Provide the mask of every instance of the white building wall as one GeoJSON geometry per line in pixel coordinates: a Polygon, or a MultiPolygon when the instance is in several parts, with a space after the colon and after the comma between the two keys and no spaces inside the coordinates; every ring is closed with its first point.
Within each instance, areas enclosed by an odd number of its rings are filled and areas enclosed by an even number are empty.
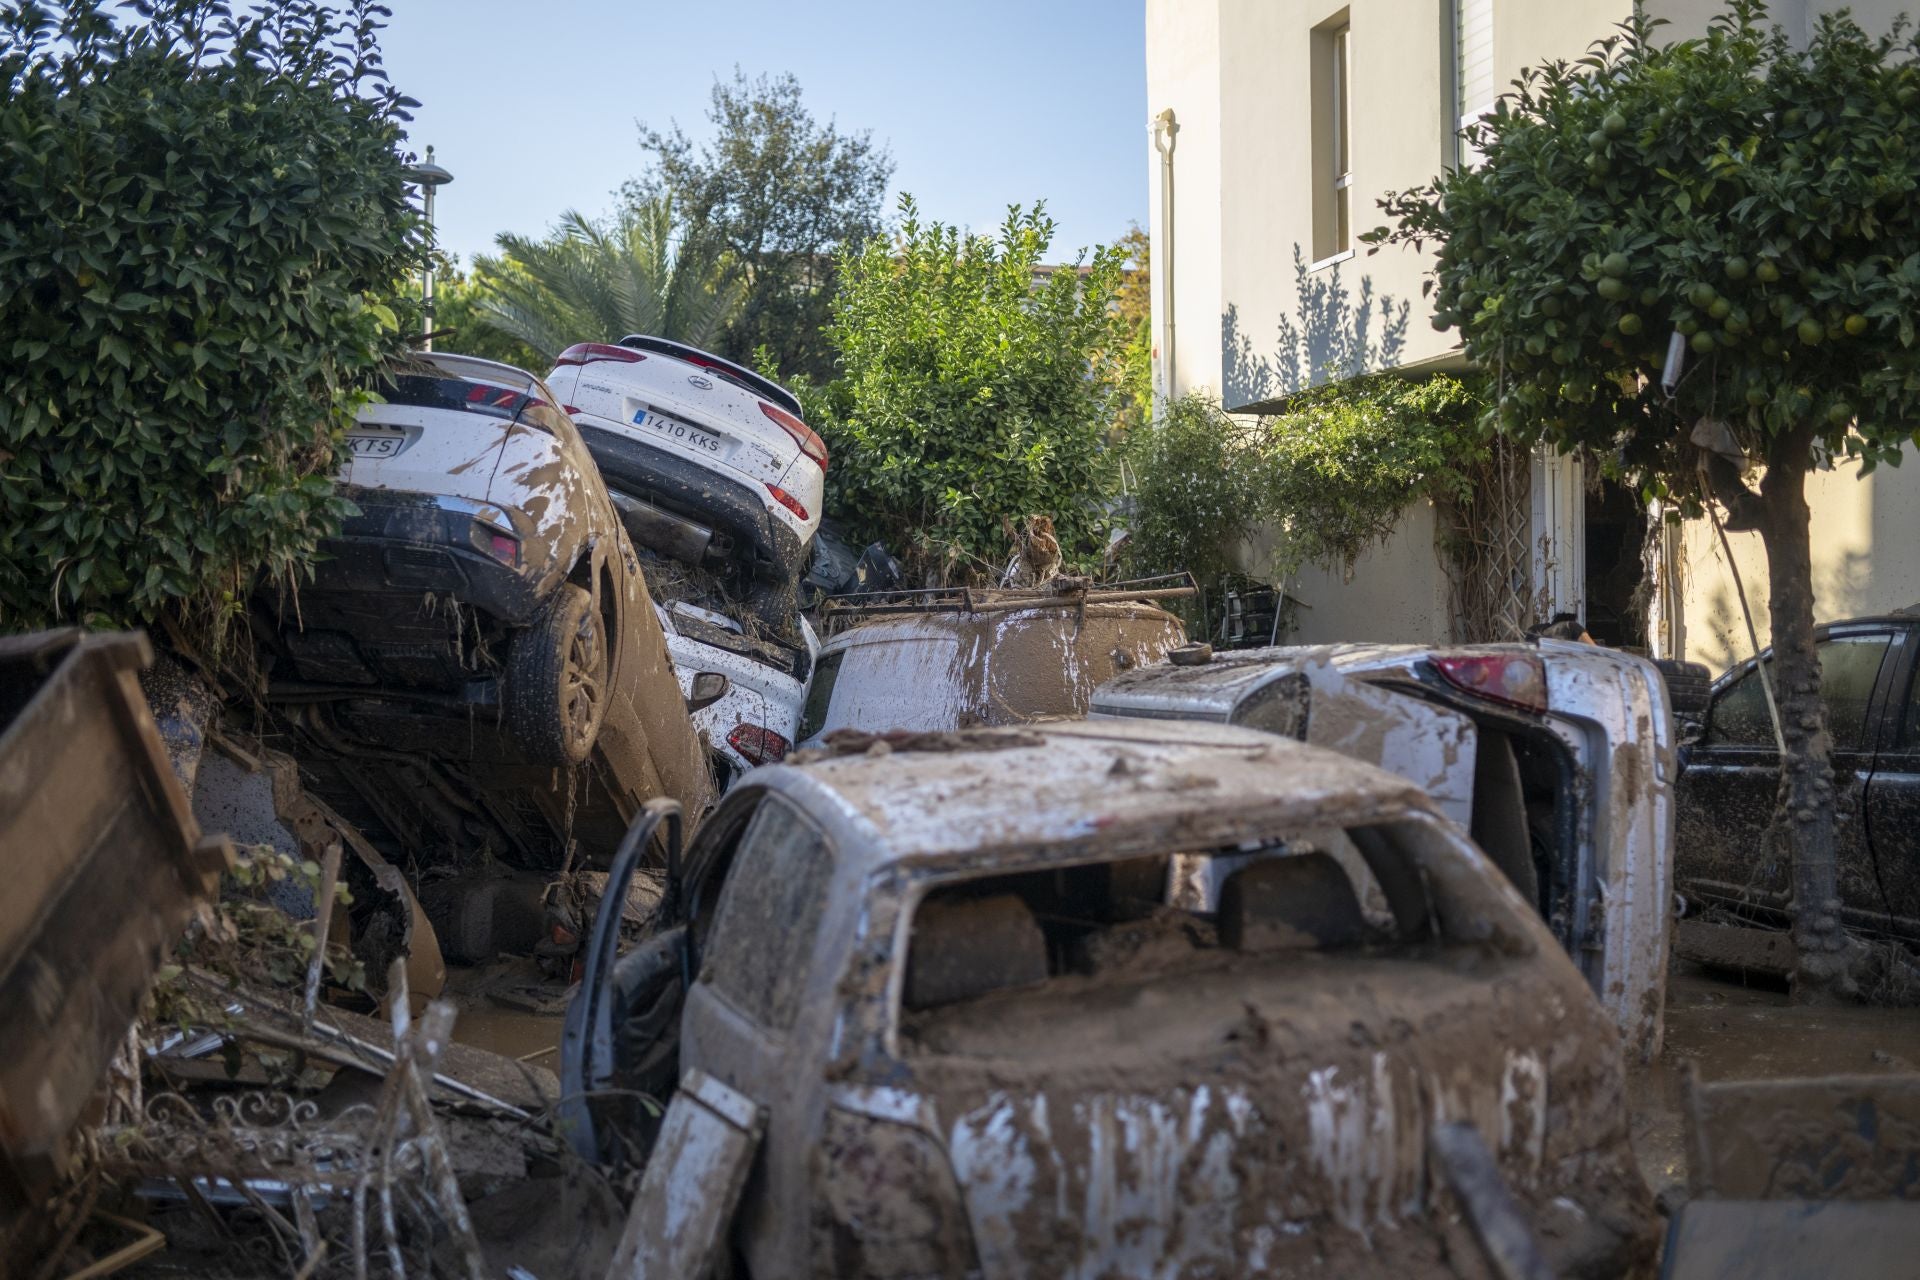
{"type": "MultiPolygon", "coordinates": [[[[1352,219],[1355,234],[1380,224],[1379,196],[1429,182],[1450,159],[1453,124],[1451,7],[1440,0],[1145,0],[1149,118],[1170,106],[1176,114],[1174,236],[1169,244],[1161,213],[1161,159],[1145,129],[1155,274],[1174,270],[1173,394],[1207,390],[1232,409],[1258,405],[1328,377],[1407,366],[1443,367],[1458,356],[1452,334],[1435,333],[1423,288],[1432,256],[1401,247],[1314,263],[1311,30],[1344,11],[1352,30],[1352,219]]],[[[1920,535],[1920,466],[1856,481],[1848,471],[1814,481],[1816,600],[1822,619],[1920,602],[1920,565],[1899,554],[1920,535]]],[[[1286,586],[1302,603],[1296,635],[1305,640],[1420,640],[1445,638],[1449,622],[1447,581],[1433,544],[1433,513],[1423,504],[1410,511],[1399,532],[1361,561],[1351,577],[1311,569],[1286,586]]],[[[1631,0],[1493,0],[1493,76],[1501,92],[1529,64],[1579,57],[1632,13],[1631,0]]],[[[1746,648],[1729,579],[1709,525],[1685,528],[1679,540],[1678,636],[1685,656],[1717,665],[1746,648]]],[[[1576,489],[1536,513],[1537,573],[1543,606],[1578,608],[1576,489]]],[[[1675,40],[1703,33],[1720,0],[1647,0],[1675,40]]],[[[1801,42],[1839,0],[1774,0],[1773,17],[1801,42]]],[[[1881,32],[1910,0],[1859,0],[1850,7],[1867,30],[1881,32]]],[[[1755,604],[1765,599],[1764,561],[1751,534],[1737,553],[1755,604]]],[[[1155,345],[1166,343],[1165,297],[1155,284],[1155,345]]],[[[1257,571],[1265,559],[1255,547],[1248,566],[1257,571]]]]}

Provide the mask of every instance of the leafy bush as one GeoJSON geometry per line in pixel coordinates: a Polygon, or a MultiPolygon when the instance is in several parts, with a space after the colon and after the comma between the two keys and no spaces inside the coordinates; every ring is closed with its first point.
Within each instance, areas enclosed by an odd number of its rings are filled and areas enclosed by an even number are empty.
{"type": "Polygon", "coordinates": [[[373,299],[395,290],[422,248],[397,149],[408,101],[384,83],[376,40],[382,8],[359,0],[342,14],[311,0],[274,0],[244,19],[203,0],[163,0],[137,6],[140,22],[116,26],[98,0],[76,0],[52,12],[27,0],[9,0],[0,18],[0,326],[8,357],[0,371],[0,626],[23,629],[67,618],[124,625],[178,603],[192,613],[243,593],[257,571],[292,573],[342,514],[329,477],[335,447],[370,373],[401,344],[393,312],[373,299]]]}
{"type": "Polygon", "coordinates": [[[1208,599],[1216,598],[1218,581],[1238,568],[1240,545],[1273,515],[1262,484],[1261,425],[1230,418],[1210,395],[1195,392],[1166,404],[1157,420],[1127,433],[1126,457],[1132,482],[1130,534],[1125,557],[1130,574],[1149,575],[1188,571],[1200,582],[1208,599]]]}
{"type": "Polygon", "coordinates": [[[1484,403],[1470,386],[1445,375],[1416,380],[1389,374],[1320,386],[1295,397],[1286,413],[1267,421],[1261,434],[1259,474],[1262,505],[1276,517],[1285,534],[1275,572],[1283,579],[1304,564],[1315,563],[1348,571],[1367,548],[1386,539],[1414,500],[1469,502],[1472,471],[1486,455],[1484,436],[1477,422],[1484,403]]]}
{"type": "Polygon", "coordinates": [[[1483,403],[1473,386],[1442,375],[1422,381],[1385,375],[1327,385],[1296,396],[1286,414],[1251,422],[1230,417],[1208,394],[1192,394],[1168,403],[1151,425],[1128,434],[1125,451],[1133,479],[1131,533],[1126,558],[1129,571],[1143,575],[1190,570],[1202,587],[1204,600],[1218,600],[1225,581],[1247,568],[1255,578],[1280,583],[1308,562],[1348,571],[1366,548],[1390,535],[1411,503],[1422,500],[1470,502],[1473,470],[1486,456],[1485,438],[1477,422],[1483,403]],[[1279,534],[1270,563],[1245,565],[1243,546],[1264,528],[1279,534]]]}
{"type": "Polygon", "coordinates": [[[1063,268],[1036,285],[1035,268],[1043,264],[1056,227],[1040,207],[1010,210],[997,238],[964,236],[953,227],[921,222],[911,198],[902,198],[899,239],[874,238],[858,253],[843,254],[830,334],[842,373],[838,382],[810,394],[809,412],[831,449],[828,506],[862,539],[881,538],[925,565],[1004,563],[1008,550],[1000,519],[1049,514],[1069,561],[1092,552],[1114,470],[1104,448],[1117,381],[1108,366],[1120,348],[1108,305],[1119,282],[1122,258],[1118,249],[1094,249],[1085,275],[1063,268]]]}

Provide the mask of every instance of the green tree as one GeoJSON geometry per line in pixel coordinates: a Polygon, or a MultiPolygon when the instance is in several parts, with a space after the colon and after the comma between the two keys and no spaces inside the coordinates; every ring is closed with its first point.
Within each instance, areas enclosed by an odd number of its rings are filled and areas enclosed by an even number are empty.
{"type": "Polygon", "coordinates": [[[440,268],[435,281],[435,349],[493,360],[541,373],[547,368],[548,357],[489,323],[483,313],[485,294],[482,283],[477,276],[447,263],[440,268]]]}
{"type": "Polygon", "coordinates": [[[362,0],[341,11],[304,0],[273,0],[240,19],[200,0],[159,0],[138,6],[138,21],[116,23],[99,0],[53,6],[9,0],[0,15],[0,335],[9,356],[0,367],[0,627],[29,628],[72,619],[116,626],[148,619],[170,606],[213,637],[261,572],[293,575],[344,511],[331,480],[334,451],[375,370],[405,345],[388,299],[424,257],[419,218],[408,203],[399,143],[409,101],[386,84],[376,40],[382,8],[362,0]]]}
{"type": "Polygon", "coordinates": [[[1845,14],[1822,17],[1804,50],[1767,25],[1758,0],[1736,0],[1701,40],[1659,44],[1642,18],[1577,62],[1530,69],[1475,133],[1485,162],[1383,202],[1399,226],[1374,238],[1439,242],[1436,326],[1458,326],[1468,354],[1497,377],[1497,426],[1521,440],[1589,452],[1606,468],[1697,515],[1706,499],[1724,504],[1730,528],[1758,528],[1768,555],[1774,667],[1785,750],[1773,830],[1792,855],[1799,993],[1813,996],[1849,986],[1849,949],[1838,919],[1830,736],[1815,653],[1805,474],[1825,456],[1893,464],[1920,417],[1920,357],[1914,319],[1920,299],[1920,69],[1906,31],[1871,40],[1845,14]],[[1705,440],[1725,429],[1765,475],[1750,488],[1736,463],[1692,443],[1697,423],[1705,440]],[[1661,387],[1670,333],[1684,340],[1688,363],[1671,396],[1661,387]]]}
{"type": "Polygon", "coordinates": [[[841,132],[833,121],[818,123],[806,106],[794,76],[746,78],[737,68],[732,80],[714,84],[707,116],[715,138],[697,149],[676,122],[666,132],[641,126],[641,146],[652,158],[651,171],[625,188],[629,201],[638,205],[670,191],[690,218],[690,243],[713,255],[729,254],[747,279],[744,304],[724,335],[721,354],[746,363],[764,346],[786,373],[824,380],[832,375],[832,355],[822,331],[829,317],[837,251],[858,248],[879,231],[881,203],[894,166],[867,131],[841,132]]]}
{"type": "Polygon", "coordinates": [[[830,444],[829,508],[865,539],[883,538],[924,564],[982,566],[1007,559],[1002,517],[1051,516],[1068,559],[1092,555],[1114,468],[1103,447],[1113,412],[1115,329],[1109,306],[1120,279],[1122,255],[1111,247],[1081,255],[1089,271],[1059,270],[1034,283],[1056,230],[1042,207],[1011,209],[997,237],[974,237],[938,223],[922,223],[911,198],[902,197],[899,239],[876,237],[857,253],[843,252],[830,332],[843,377],[810,405],[810,419],[830,444]]]}
{"type": "Polygon", "coordinates": [[[546,363],[572,343],[587,341],[611,342],[630,333],[645,333],[710,348],[740,304],[743,282],[723,255],[716,256],[695,230],[677,219],[673,200],[664,194],[623,210],[608,225],[596,224],[577,212],[566,212],[553,235],[537,240],[508,233],[497,237],[500,256],[477,258],[473,275],[479,296],[474,311],[478,321],[538,354],[546,363]]]}
{"type": "Polygon", "coordinates": [[[1202,602],[1212,604],[1220,599],[1223,580],[1239,570],[1239,547],[1276,514],[1261,477],[1261,424],[1240,421],[1223,412],[1217,400],[1201,392],[1170,400],[1148,426],[1125,436],[1124,449],[1133,481],[1125,562],[1129,573],[1145,576],[1190,571],[1202,589],[1202,602]]]}
{"type": "Polygon", "coordinates": [[[1115,312],[1123,346],[1118,361],[1120,397],[1118,426],[1122,434],[1136,429],[1152,418],[1152,352],[1150,236],[1135,223],[1115,244],[1126,257],[1125,269],[1115,296],[1115,312]]]}

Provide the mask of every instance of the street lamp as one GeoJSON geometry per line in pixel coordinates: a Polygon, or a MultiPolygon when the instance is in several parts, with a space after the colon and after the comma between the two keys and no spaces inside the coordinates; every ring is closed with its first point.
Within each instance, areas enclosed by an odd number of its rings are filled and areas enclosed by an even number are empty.
{"type": "Polygon", "coordinates": [[[423,350],[431,351],[434,322],[434,273],[431,252],[434,241],[434,201],[436,188],[453,181],[453,175],[446,169],[434,163],[434,147],[428,146],[424,163],[403,170],[406,180],[419,186],[422,190],[430,253],[423,275],[423,350]]]}

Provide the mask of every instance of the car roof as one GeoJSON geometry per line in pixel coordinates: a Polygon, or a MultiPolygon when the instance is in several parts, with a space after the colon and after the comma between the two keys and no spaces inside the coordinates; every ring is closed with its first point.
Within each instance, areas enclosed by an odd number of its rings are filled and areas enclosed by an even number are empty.
{"type": "Polygon", "coordinates": [[[644,334],[629,334],[621,339],[617,345],[672,358],[720,373],[749,392],[771,401],[796,417],[804,416],[802,406],[793,394],[768,378],[734,362],[684,343],[644,334]]]}
{"type": "Polygon", "coordinates": [[[1261,831],[1397,817],[1411,811],[1433,812],[1431,802],[1405,779],[1334,752],[1254,730],[1203,723],[1098,720],[900,737],[901,747],[873,748],[805,762],[757,770],[751,779],[867,837],[842,843],[841,856],[863,860],[870,870],[893,862],[1102,839],[1130,847],[1153,841],[1162,849],[1221,847],[1261,831]]]}
{"type": "Polygon", "coordinates": [[[422,352],[412,354],[411,359],[430,364],[449,376],[475,382],[491,383],[507,386],[526,394],[536,394],[541,399],[553,404],[553,397],[540,377],[526,370],[505,363],[452,353],[422,352]]]}

